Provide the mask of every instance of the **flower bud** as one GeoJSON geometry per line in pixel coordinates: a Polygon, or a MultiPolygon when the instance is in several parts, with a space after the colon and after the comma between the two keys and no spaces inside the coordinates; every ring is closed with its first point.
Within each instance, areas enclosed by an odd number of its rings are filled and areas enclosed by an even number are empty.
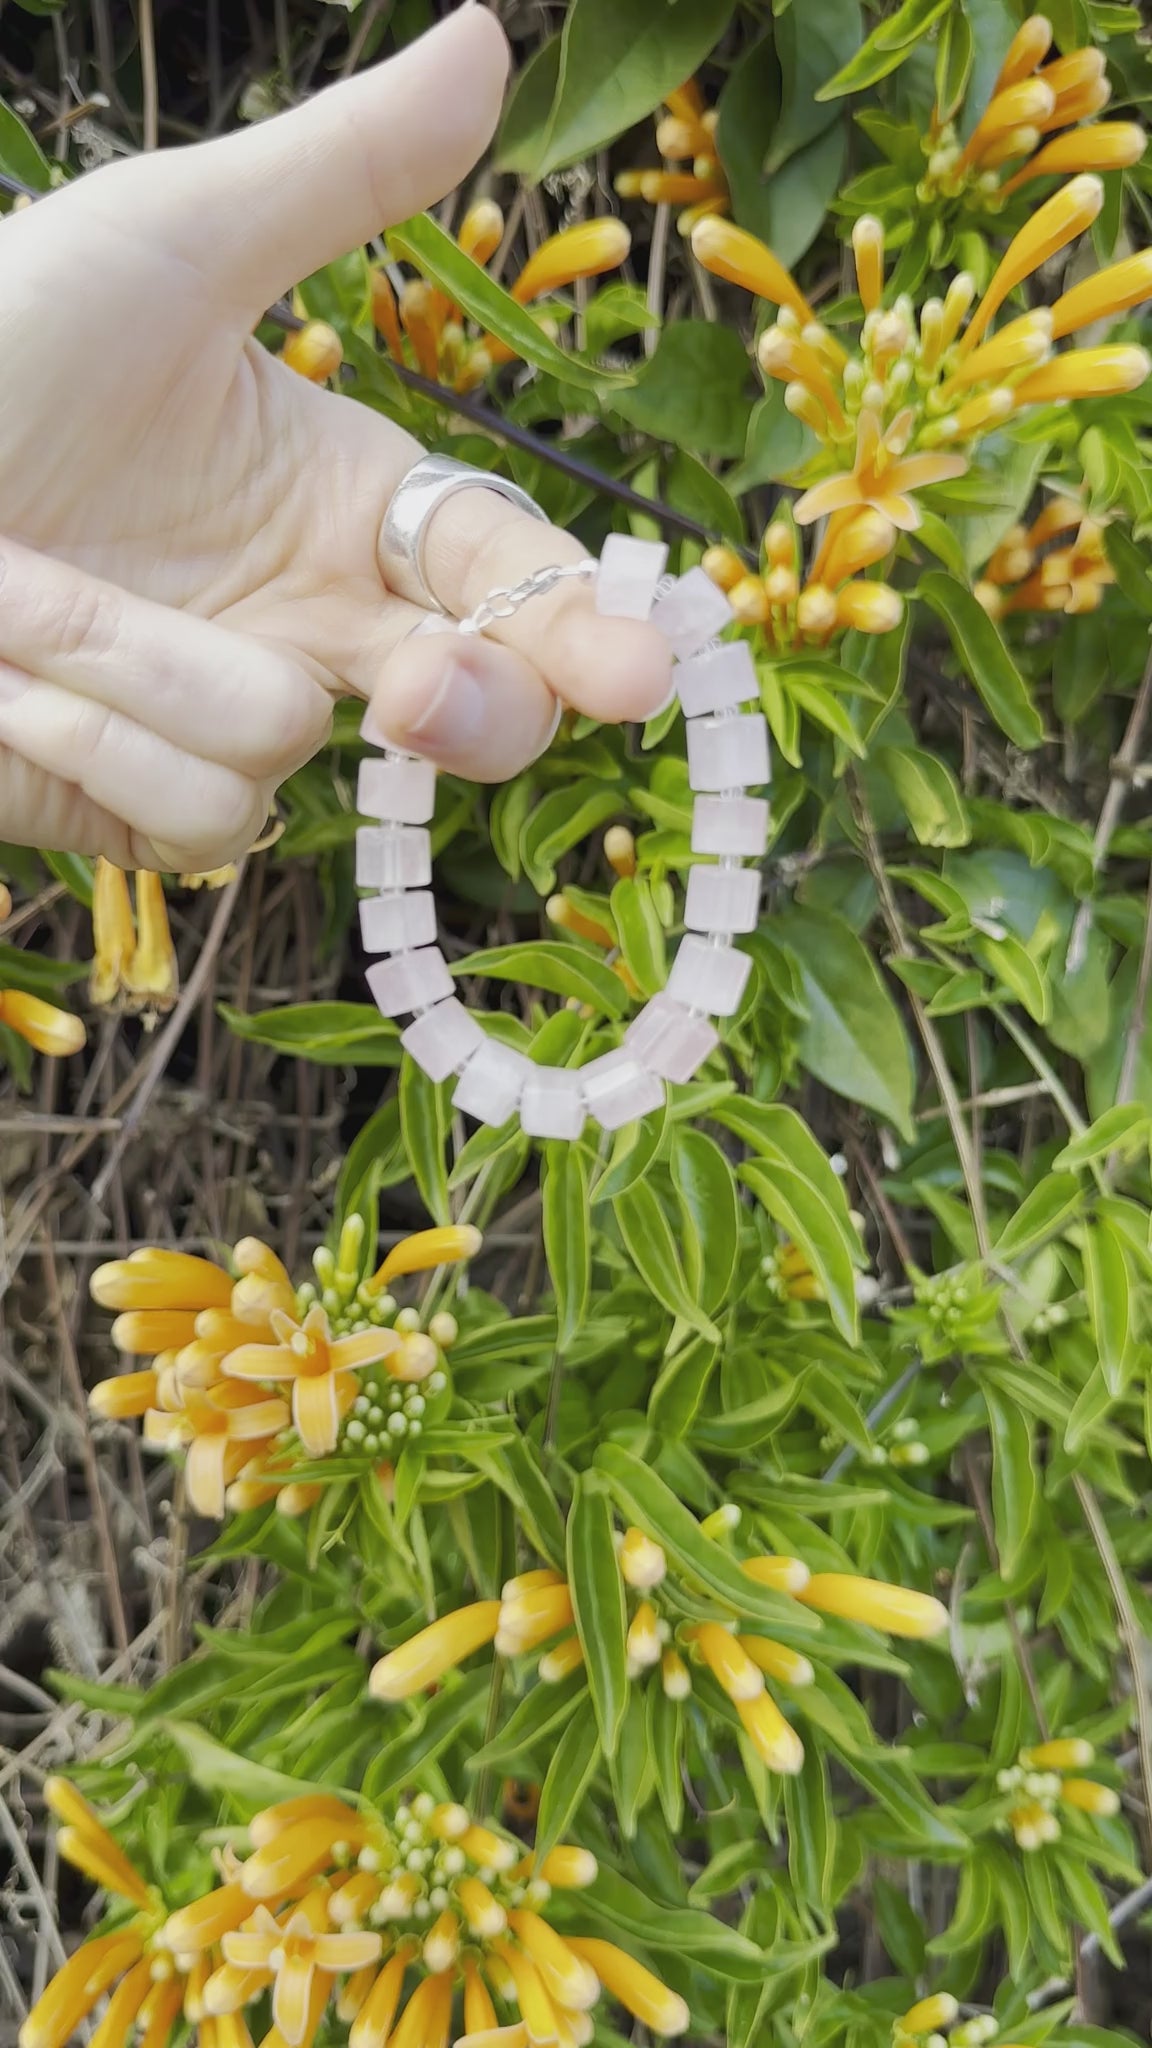
{"type": "Polygon", "coordinates": [[[636,1527],[626,1529],[619,1553],[620,1568],[626,1583],[637,1590],[646,1590],[656,1586],[664,1579],[667,1569],[667,1559],[662,1546],[636,1527]]]}
{"type": "Polygon", "coordinates": [[[287,336],[280,359],[286,366],[314,382],[323,383],[337,373],[343,360],[343,350],[340,337],[330,325],[322,321],[309,321],[303,327],[287,336]]]}
{"type": "Polygon", "coordinates": [[[631,247],[631,236],[625,224],[614,216],[609,215],[564,229],[550,237],[534,252],[512,286],[512,295],[521,305],[568,284],[579,278],[595,275],[616,267],[624,261],[631,247]]]}

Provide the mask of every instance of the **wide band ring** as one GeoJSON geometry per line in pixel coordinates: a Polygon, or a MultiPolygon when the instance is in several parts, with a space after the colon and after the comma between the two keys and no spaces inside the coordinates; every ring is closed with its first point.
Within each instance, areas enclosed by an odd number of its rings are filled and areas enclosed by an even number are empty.
{"type": "Polygon", "coordinates": [[[391,588],[400,596],[418,600],[441,615],[451,615],[429,586],[424,565],[427,531],[432,515],[445,499],[463,489],[492,491],[536,519],[547,522],[547,516],[526,492],[511,481],[442,454],[424,455],[400,480],[381,526],[378,547],[380,565],[391,588]]]}

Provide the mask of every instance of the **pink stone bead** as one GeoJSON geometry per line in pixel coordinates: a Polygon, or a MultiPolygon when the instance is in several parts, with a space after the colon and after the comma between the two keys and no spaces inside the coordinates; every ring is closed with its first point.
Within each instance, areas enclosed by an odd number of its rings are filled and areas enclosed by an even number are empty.
{"type": "Polygon", "coordinates": [[[719,1042],[718,1033],[707,1018],[691,1014],[663,992],[652,998],[630,1025],[625,1034],[625,1046],[639,1062],[652,1072],[671,1082],[684,1083],[690,1081],[719,1042]]]}
{"type": "Polygon", "coordinates": [[[416,951],[401,953],[390,959],[374,963],[367,971],[367,982],[374,999],[383,1014],[390,1017],[427,1008],[454,993],[454,984],[443,955],[437,948],[431,947],[416,951]]]}
{"type": "Polygon", "coordinates": [[[400,825],[388,825],[377,827],[360,827],[356,834],[356,886],[384,891],[426,887],[431,883],[432,869],[430,836],[426,828],[400,825]]]}
{"type": "Polygon", "coordinates": [[[607,539],[602,550],[596,577],[595,598],[597,613],[606,616],[647,620],[664,570],[668,551],[664,544],[613,533],[607,539]]]}
{"type": "Polygon", "coordinates": [[[589,1111],[605,1130],[612,1131],[640,1118],[661,1106],[667,1094],[663,1080],[643,1066],[629,1051],[617,1049],[594,1060],[580,1070],[580,1079],[589,1111]]]}
{"type": "Polygon", "coordinates": [[[736,641],[706,648],[675,667],[674,676],[679,698],[686,717],[695,717],[736,707],[751,700],[759,701],[759,687],[750,649],[746,642],[736,641]]]}
{"type": "Polygon", "coordinates": [[[583,1130],[587,1114],[583,1095],[580,1075],[572,1070],[534,1066],[525,1083],[520,1106],[521,1126],[527,1134],[542,1138],[577,1139],[583,1130]]]}
{"type": "Polygon", "coordinates": [[[668,640],[676,659],[684,660],[706,645],[732,620],[733,613],[725,595],[700,567],[696,567],[681,576],[665,594],[657,599],[651,614],[652,623],[658,626],[668,640]]]}
{"type": "Polygon", "coordinates": [[[735,1013],[743,996],[753,964],[750,957],[728,946],[714,944],[689,932],[682,940],[666,984],[666,996],[688,1008],[706,1007],[711,1016],[726,1017],[735,1013]]]}
{"type": "Polygon", "coordinates": [[[437,1084],[459,1070],[485,1043],[484,1033],[475,1018],[457,998],[450,997],[420,1014],[401,1034],[401,1044],[428,1076],[437,1084]]]}
{"type": "Polygon", "coordinates": [[[362,942],[368,952],[396,952],[434,944],[436,936],[436,909],[431,891],[422,890],[373,897],[363,900],[359,907],[362,942]]]}
{"type": "Polygon", "coordinates": [[[698,865],[689,874],[684,920],[687,930],[699,932],[745,933],[755,929],[758,919],[762,875],[757,869],[726,869],[721,867],[698,865]]]}
{"type": "Polygon", "coordinates": [[[522,1054],[491,1038],[485,1038],[484,1043],[470,1058],[453,1096],[454,1106],[486,1124],[499,1127],[517,1110],[526,1081],[532,1069],[532,1063],[522,1054]]]}
{"type": "Polygon", "coordinates": [[[769,807],[765,799],[743,796],[711,796],[702,794],[696,798],[693,811],[691,845],[693,853],[761,858],[768,847],[769,807]]]}
{"type": "Polygon", "coordinates": [[[694,791],[716,791],[762,785],[770,779],[766,720],[758,713],[725,718],[688,720],[687,727],[689,782],[694,791]]]}
{"type": "Polygon", "coordinates": [[[363,815],[405,824],[424,825],[432,818],[435,805],[436,770],[432,763],[413,759],[398,761],[370,759],[361,763],[358,777],[357,808],[363,815]]]}

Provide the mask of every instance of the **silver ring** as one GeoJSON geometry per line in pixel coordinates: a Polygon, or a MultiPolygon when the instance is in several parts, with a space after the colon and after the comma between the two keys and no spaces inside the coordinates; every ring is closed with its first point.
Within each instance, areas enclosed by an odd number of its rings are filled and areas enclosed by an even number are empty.
{"type": "Polygon", "coordinates": [[[451,616],[430,587],[425,573],[424,560],[428,524],[435,510],[448,497],[463,489],[481,489],[496,493],[531,516],[547,523],[547,516],[526,492],[510,481],[442,454],[424,455],[399,481],[380,529],[379,561],[391,588],[402,597],[416,598],[438,614],[451,616]]]}

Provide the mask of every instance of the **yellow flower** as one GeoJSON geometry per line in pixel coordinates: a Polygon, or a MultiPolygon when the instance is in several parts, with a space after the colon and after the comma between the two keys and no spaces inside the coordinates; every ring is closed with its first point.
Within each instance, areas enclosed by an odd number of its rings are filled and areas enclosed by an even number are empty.
{"type": "Polygon", "coordinates": [[[0,881],[0,924],[4,923],[11,916],[13,905],[11,893],[6,884],[0,881]]]}
{"type": "Polygon", "coordinates": [[[44,1056],[56,1058],[68,1057],[82,1050],[86,1042],[86,1031],[81,1019],[40,998],[22,991],[0,989],[0,1025],[6,1026],[44,1056]]]}
{"type": "Polygon", "coordinates": [[[635,1589],[645,1590],[660,1584],[667,1573],[667,1557],[662,1547],[636,1527],[629,1527],[625,1532],[619,1551],[620,1569],[626,1583],[635,1589]]]}
{"type": "Polygon", "coordinates": [[[1133,390],[1146,380],[1152,368],[1152,357],[1141,347],[1128,345],[1106,345],[1076,350],[1052,360],[1031,372],[1016,388],[1015,401],[1018,406],[1123,394],[1133,390]]]}
{"type": "Polygon", "coordinates": [[[916,2036],[936,2032],[943,2028],[951,2026],[959,2016],[960,2011],[959,2002],[949,1993],[936,1993],[919,2000],[896,2022],[896,2026],[901,2032],[916,2036]]]}
{"type": "Polygon", "coordinates": [[[1076,177],[1037,209],[1010,243],[959,344],[961,356],[973,348],[1010,292],[1092,225],[1103,203],[1104,189],[1099,177],[1085,175],[1076,177]]]}
{"type": "Polygon", "coordinates": [[[139,1987],[141,2004],[151,1985],[150,1967],[141,1961],[143,1942],[135,1931],[120,1931],[96,1937],[82,1944],[57,1971],[21,2027],[18,2037],[19,2048],[63,2048],[104,1994],[131,1971],[134,1977],[133,1990],[139,1987]]]}
{"type": "Polygon", "coordinates": [[[376,1663],[369,1677],[369,1690],[375,1698],[390,1701],[404,1699],[428,1688],[496,1636],[501,1614],[501,1602],[484,1600],[458,1610],[429,1625],[376,1663]]]}
{"type": "Polygon", "coordinates": [[[922,1593],[854,1575],[823,1573],[813,1575],[795,1596],[803,1604],[823,1613],[858,1622],[896,1636],[918,1639],[933,1637],[948,1626],[948,1612],[939,1600],[922,1593]]]}
{"type": "MultiPolygon", "coordinates": [[[[245,1344],[227,1353],[222,1368],[229,1377],[273,1383],[288,1382],[291,1387],[291,1419],[305,1449],[311,1457],[323,1457],[335,1449],[342,1419],[356,1397],[357,1383],[351,1376],[359,1368],[383,1361],[403,1348],[403,1341],[392,1329],[369,1329],[333,1340],[327,1313],[315,1304],[300,1322],[276,1308],[270,1318],[276,1341],[273,1345],[245,1344]]],[[[434,1356],[427,1371],[434,1370],[434,1356]]]]}
{"type": "Polygon", "coordinates": [[[458,247],[473,261],[483,267],[498,250],[504,234],[504,217],[501,209],[493,200],[485,199],[473,204],[466,212],[457,235],[458,247]]]}
{"type": "Polygon", "coordinates": [[[813,1683],[815,1675],[814,1668],[809,1659],[793,1649],[764,1637],[740,1634],[737,1638],[739,1646],[762,1673],[788,1686],[802,1688],[813,1683]]]}
{"type": "Polygon", "coordinates": [[[1097,272],[1074,285],[1057,299],[1051,310],[1053,338],[1060,339],[1086,326],[1126,311],[1152,297],[1152,249],[1145,249],[1097,272]]]}
{"type": "Polygon", "coordinates": [[[134,918],[126,873],[101,857],[96,860],[93,882],[93,961],[88,988],[93,1002],[101,1007],[118,1006],[143,1013],[148,1021],[174,1006],[180,984],[161,877],[148,870],[136,872],[136,913],[134,918]]]}
{"type": "Polygon", "coordinates": [[[614,188],[621,198],[641,198],[651,204],[673,204],[687,208],[678,221],[679,231],[685,235],[702,215],[727,212],[729,204],[728,182],[716,154],[717,112],[708,108],[694,79],[666,97],[664,114],[656,122],[656,144],[667,166],[688,163],[689,169],[629,170],[617,175],[614,188]]]}
{"type": "Polygon", "coordinates": [[[1094,1745],[1085,1738],[1065,1737],[1046,1740],[1037,1745],[1021,1750],[1019,1760],[1023,1768],[1031,1770],[1062,1770],[1082,1768],[1091,1763],[1096,1755],[1094,1745]]]}
{"type": "Polygon", "coordinates": [[[504,1589],[495,1641],[497,1653],[508,1657],[525,1654],[537,1648],[551,1637],[572,1627],[574,1618],[571,1596],[565,1581],[526,1586],[513,1581],[504,1589]]]}
{"type": "Polygon", "coordinates": [[[1046,143],[1031,160],[1001,187],[1001,195],[1006,198],[1026,183],[1038,177],[1083,172],[1100,173],[1130,167],[1140,161],[1146,146],[1145,132],[1134,122],[1116,121],[1095,123],[1087,127],[1070,131],[1046,143]]]}
{"type": "Polygon", "coordinates": [[[57,1776],[50,1776],[43,1785],[45,1802],[57,1820],[63,1824],[57,1836],[57,1845],[61,1854],[101,1889],[120,1897],[142,1909],[151,1909],[156,1903],[156,1894],[120,1849],[93,1808],[69,1781],[57,1776]]]}
{"type": "Polygon", "coordinates": [[[304,2038],[316,1975],[330,1977],[338,1973],[365,1968],[379,1960],[382,1944],[379,1933],[354,1931],[333,1933],[327,1930],[327,1900],[322,1892],[308,1893],[301,1903],[276,1920],[266,1907],[259,1907],[244,1930],[225,1933],[221,1944],[225,1960],[235,1968],[269,1973],[273,1979],[272,2010],[274,2021],[288,2043],[299,2044],[304,2038]]]}
{"type": "Polygon", "coordinates": [[[738,1703],[756,1699],[764,1690],[763,1674],[734,1636],[719,1624],[710,1622],[690,1627],[685,1633],[685,1638],[694,1643],[702,1658],[729,1698],[738,1703]]]}
{"type": "Polygon", "coordinates": [[[371,1293],[381,1291],[397,1278],[465,1261],[477,1255],[483,1242],[481,1232],[472,1225],[452,1225],[437,1227],[410,1235],[393,1247],[368,1284],[371,1293]]]}
{"type": "Polygon", "coordinates": [[[1077,499],[1054,498],[1030,527],[1011,527],[985,566],[973,592],[992,617],[999,618],[1015,612],[1080,613],[1096,609],[1116,576],[1106,554],[1103,526],[1086,516],[1077,499]],[[1042,553],[1048,542],[1071,531],[1072,539],[1065,544],[1042,553]]]}
{"type": "Polygon", "coordinates": [[[343,360],[343,349],[339,335],[328,323],[312,319],[286,337],[280,360],[289,368],[316,383],[324,383],[337,373],[343,360]]]}
{"type": "Polygon", "coordinates": [[[1111,1818],[1120,1811],[1120,1797],[1114,1788],[1089,1780],[1078,1778],[1065,1778],[1058,1797],[1069,1806],[1097,1818],[1111,1818]]]}
{"type": "Polygon", "coordinates": [[[906,452],[912,421],[904,411],[885,429],[877,412],[867,407],[860,412],[857,426],[855,456],[851,472],[829,478],[806,491],[793,507],[796,519],[802,525],[837,512],[869,506],[900,530],[916,530],[922,514],[909,493],[962,475],[969,466],[965,457],[928,452],[910,455],[906,452]]]}
{"type": "Polygon", "coordinates": [[[690,238],[693,252],[706,270],[772,304],[790,310],[803,327],[817,321],[813,310],[786,268],[757,237],[727,221],[707,217],[694,227],[690,238]]]}
{"type": "Polygon", "coordinates": [[[575,1954],[589,1964],[606,1990],[649,2029],[663,2038],[685,2033],[691,2020],[686,2003],[635,1959],[615,1945],[602,1939],[571,1937],[568,1942],[575,1954]]]}
{"type": "Polygon", "coordinates": [[[800,1559],[786,1556],[760,1555],[742,1561],[741,1570],[758,1583],[798,1598],[809,1583],[811,1576],[808,1566],[800,1559]]]}
{"type": "Polygon", "coordinates": [[[609,828],[603,838],[603,851],[609,864],[620,879],[628,879],[635,875],[637,868],[636,841],[629,827],[617,825],[609,828]]]}
{"type": "Polygon", "coordinates": [[[546,1683],[560,1683],[574,1671],[580,1668],[585,1661],[584,1652],[579,1636],[574,1633],[566,1637],[540,1658],[538,1669],[539,1676],[546,1683]]]}
{"type": "Polygon", "coordinates": [[[262,1454],[287,1427],[292,1417],[287,1403],[279,1397],[224,1383],[202,1391],[188,1390],[178,1410],[149,1409],[144,1416],[143,1442],[169,1452],[185,1450],[185,1479],[189,1500],[196,1512],[213,1519],[221,1519],[225,1511],[227,1488],[252,1459],[262,1454]]]}
{"type": "Polygon", "coordinates": [[[229,1307],[233,1283],[226,1271],[209,1260],[177,1251],[148,1247],[133,1252],[127,1259],[105,1263],[95,1268],[90,1281],[91,1298],[101,1306],[119,1311],[160,1309],[197,1312],[203,1309],[229,1307]]]}
{"type": "Polygon", "coordinates": [[[794,1775],[803,1767],[804,1751],[800,1738],[785,1718],[767,1690],[762,1690],[755,1698],[735,1701],[741,1723],[757,1755],[767,1768],[781,1775],[794,1775]]]}

